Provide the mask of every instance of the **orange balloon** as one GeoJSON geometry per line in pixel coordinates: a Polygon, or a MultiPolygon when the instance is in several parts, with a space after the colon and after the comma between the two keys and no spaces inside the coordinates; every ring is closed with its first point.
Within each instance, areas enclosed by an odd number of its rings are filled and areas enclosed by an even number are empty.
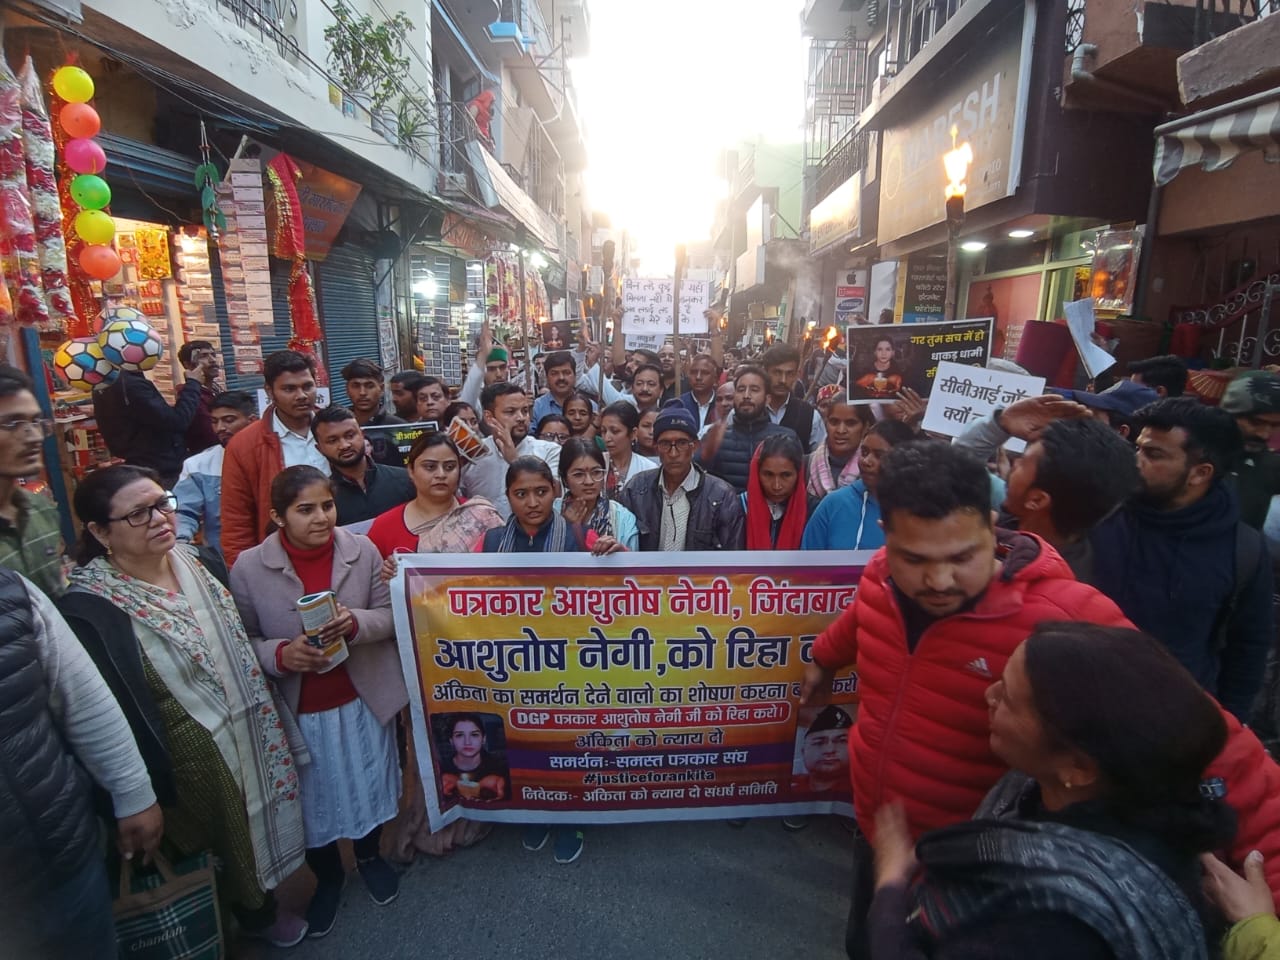
{"type": "Polygon", "coordinates": [[[59,117],[61,126],[70,138],[92,138],[99,133],[101,126],[100,118],[96,110],[86,103],[68,103],[60,110],[59,117]]]}
{"type": "Polygon", "coordinates": [[[112,278],[121,271],[121,261],[117,253],[110,246],[96,244],[86,246],[81,253],[79,261],[81,267],[91,278],[104,281],[112,278]]]}

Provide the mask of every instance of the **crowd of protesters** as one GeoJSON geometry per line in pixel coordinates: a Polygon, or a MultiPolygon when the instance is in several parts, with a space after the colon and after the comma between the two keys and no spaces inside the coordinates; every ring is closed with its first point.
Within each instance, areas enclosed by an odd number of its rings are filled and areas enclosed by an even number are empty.
{"type": "MultiPolygon", "coordinates": [[[[489,827],[462,819],[433,834],[402,713],[408,700],[395,642],[389,587],[399,554],[749,550],[871,551],[854,601],[815,641],[801,702],[821,705],[837,669],[856,667],[861,703],[847,742],[856,820],[847,949],[851,957],[1265,958],[1280,952],[1280,768],[1280,686],[1268,513],[1280,486],[1280,458],[1269,445],[1280,418],[1280,373],[1243,373],[1215,406],[1186,394],[1187,365],[1174,356],[1145,359],[1105,390],[1056,390],[999,409],[951,443],[922,433],[923,401],[908,389],[883,402],[850,405],[840,357],[774,344],[749,357],[710,341],[628,352],[587,342],[543,355],[533,392],[485,328],[461,384],[356,360],[342,370],[350,405],[318,409],[315,359],[286,349],[265,358],[265,412],[244,392],[215,392],[217,357],[198,343],[182,359],[189,378],[170,407],[143,377],[123,377],[97,399],[100,425],[120,464],[93,471],[75,490],[79,541],[65,558],[55,507],[18,483],[37,473],[50,427],[23,372],[0,366],[0,753],[0,824],[6,826],[0,930],[23,956],[114,957],[106,869],[96,843],[95,799],[124,857],[215,855],[222,903],[242,934],[287,947],[334,928],[346,875],[337,842],[353,842],[357,871],[375,904],[397,898],[400,862],[481,841],[489,827]],[[333,668],[305,631],[294,597],[332,590],[337,615],[319,630],[320,645],[346,643],[348,658],[333,668]],[[278,907],[272,890],[305,863],[317,880],[305,917],[278,907]],[[434,421],[406,453],[364,436],[364,428],[434,421]]],[[[528,826],[522,844],[571,864],[585,848],[580,828],[528,826]]],[[[459,771],[485,774],[484,728],[463,718],[450,730],[459,771]]],[[[478,781],[498,796],[511,788],[496,772],[478,781]]]]}

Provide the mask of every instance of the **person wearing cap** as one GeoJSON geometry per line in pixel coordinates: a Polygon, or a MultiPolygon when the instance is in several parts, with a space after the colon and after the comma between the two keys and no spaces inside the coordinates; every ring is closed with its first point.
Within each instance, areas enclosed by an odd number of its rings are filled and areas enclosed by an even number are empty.
{"type": "Polygon", "coordinates": [[[744,516],[739,497],[734,489],[722,480],[707,473],[693,462],[698,446],[698,424],[677,398],[661,409],[654,425],[655,441],[661,464],[659,468],[641,472],[629,481],[618,494],[617,500],[636,516],[639,533],[639,546],[642,551],[738,550],[744,546],[744,516]]]}
{"type": "Polygon", "coordinates": [[[1163,355],[1132,361],[1128,365],[1129,379],[1154,389],[1160,397],[1175,397],[1182,396],[1186,387],[1188,376],[1188,369],[1185,359],[1175,355],[1163,355]]]}
{"type": "Polygon", "coordinates": [[[1243,522],[1256,529],[1263,529],[1273,496],[1280,494],[1280,457],[1268,448],[1273,431],[1280,427],[1280,375],[1264,371],[1250,371],[1238,375],[1228,386],[1220,403],[1220,408],[1233,416],[1242,436],[1243,454],[1233,467],[1232,473],[1243,522]]]}
{"type": "Polygon", "coordinates": [[[483,389],[496,383],[507,382],[509,378],[509,355],[506,349],[494,343],[488,323],[486,321],[481,328],[472,365],[467,374],[457,399],[467,403],[476,409],[481,409],[481,394],[483,389]]]}
{"type": "Polygon", "coordinates": [[[845,708],[835,705],[826,705],[816,716],[805,732],[800,754],[806,770],[805,774],[793,776],[792,787],[794,792],[811,793],[841,790],[847,788],[849,775],[848,730],[854,724],[845,708]]]}
{"type": "Polygon", "coordinates": [[[1240,458],[1241,436],[1230,414],[1188,397],[1161,399],[1134,414],[1140,488],[1137,495],[1091,530],[1095,586],[1113,600],[1134,625],[1159,639],[1193,676],[1228,711],[1244,722],[1262,685],[1266,657],[1273,644],[1272,572],[1262,535],[1240,521],[1240,510],[1227,484],[1228,470],[1240,458]]]}
{"type": "Polygon", "coordinates": [[[1089,408],[1091,414],[1095,419],[1104,420],[1121,436],[1132,440],[1137,433],[1133,429],[1132,419],[1138,410],[1160,399],[1160,394],[1153,388],[1137,381],[1125,379],[1096,394],[1080,390],[1053,390],[1066,398],[1089,408]]]}

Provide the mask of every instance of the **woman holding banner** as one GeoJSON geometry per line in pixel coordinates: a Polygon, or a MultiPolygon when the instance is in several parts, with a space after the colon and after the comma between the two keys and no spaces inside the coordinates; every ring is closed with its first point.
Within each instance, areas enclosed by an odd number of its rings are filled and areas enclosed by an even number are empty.
{"type": "Polygon", "coordinates": [[[271,483],[271,519],[278,529],[261,544],[240,554],[230,576],[235,603],[263,670],[274,678],[300,728],[313,762],[298,767],[307,863],[318,881],[306,914],[310,937],[323,937],[333,928],[347,875],[337,841],[353,840],[356,866],[374,903],[383,906],[398,898],[399,877],[380,855],[381,826],[396,816],[401,787],[394,718],[409,703],[396,645],[389,590],[380,577],[381,559],[367,538],[336,527],[336,513],[330,479],[314,467],[299,465],[280,472],[271,483]],[[323,625],[303,624],[304,599],[327,594],[330,617],[323,625]]]}
{"type": "MultiPolygon", "coordinates": [[[[382,577],[388,582],[396,575],[397,553],[468,553],[474,551],[487,530],[503,526],[502,518],[487,499],[477,498],[461,501],[458,496],[462,457],[456,444],[444,433],[427,433],[417,440],[408,454],[407,467],[416,491],[415,499],[376,518],[367,534],[383,558],[382,577]]],[[[427,825],[425,795],[414,756],[415,744],[409,737],[401,817],[397,821],[391,856],[399,862],[409,863],[419,851],[441,857],[454,849],[469,846],[486,837],[492,825],[460,819],[433,833],[427,825]]],[[[406,718],[401,728],[410,729],[406,718]]]]}
{"type": "Polygon", "coordinates": [[[638,550],[638,529],[634,514],[616,501],[611,500],[604,488],[608,472],[604,456],[591,439],[575,437],[564,443],[559,464],[560,480],[565,493],[557,508],[560,514],[569,525],[580,546],[592,549],[607,538],[612,538],[625,550],[638,550]]]}

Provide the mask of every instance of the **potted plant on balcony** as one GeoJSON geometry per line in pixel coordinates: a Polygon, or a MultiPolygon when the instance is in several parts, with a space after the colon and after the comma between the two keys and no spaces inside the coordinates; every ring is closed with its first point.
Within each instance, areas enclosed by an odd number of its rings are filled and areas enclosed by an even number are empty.
{"type": "Polygon", "coordinates": [[[409,70],[409,60],[405,51],[405,41],[414,24],[402,11],[387,20],[377,21],[367,14],[357,16],[343,0],[337,0],[333,8],[334,22],[324,29],[324,37],[329,46],[328,61],[343,89],[342,106],[344,114],[355,116],[357,105],[370,113],[372,129],[391,139],[396,135],[395,116],[387,109],[403,88],[403,81],[409,70]]]}
{"type": "Polygon", "coordinates": [[[431,128],[431,103],[420,94],[410,93],[402,97],[398,102],[395,120],[397,142],[408,152],[418,152],[431,128]]]}

